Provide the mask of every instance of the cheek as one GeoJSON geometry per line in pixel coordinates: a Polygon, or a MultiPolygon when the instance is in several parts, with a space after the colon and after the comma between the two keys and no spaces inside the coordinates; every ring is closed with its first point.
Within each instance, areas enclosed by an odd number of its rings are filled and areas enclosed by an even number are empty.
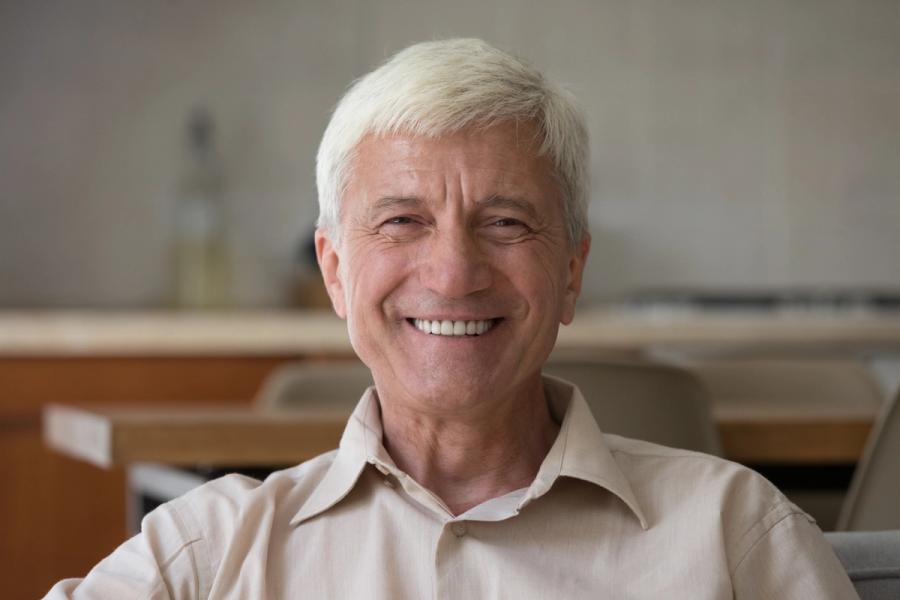
{"type": "Polygon", "coordinates": [[[511,247],[497,257],[496,263],[509,280],[523,297],[527,298],[529,302],[540,306],[550,313],[556,312],[565,295],[567,272],[566,263],[560,259],[557,253],[541,245],[532,247],[511,247]]]}
{"type": "Polygon", "coordinates": [[[387,297],[402,284],[411,261],[407,253],[403,252],[401,248],[381,248],[370,246],[360,246],[352,256],[349,277],[345,280],[347,284],[347,300],[351,307],[357,308],[361,311],[368,311],[380,307],[387,297]]]}

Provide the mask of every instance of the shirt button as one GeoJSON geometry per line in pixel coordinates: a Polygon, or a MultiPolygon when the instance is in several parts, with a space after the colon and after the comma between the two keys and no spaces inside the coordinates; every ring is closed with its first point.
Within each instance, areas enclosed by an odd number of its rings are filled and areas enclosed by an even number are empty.
{"type": "Polygon", "coordinates": [[[384,485],[389,488],[393,488],[395,487],[393,482],[391,481],[389,477],[385,477],[383,481],[384,485]]]}
{"type": "Polygon", "coordinates": [[[467,534],[467,525],[463,522],[453,522],[451,525],[451,530],[456,537],[461,537],[467,534]]]}

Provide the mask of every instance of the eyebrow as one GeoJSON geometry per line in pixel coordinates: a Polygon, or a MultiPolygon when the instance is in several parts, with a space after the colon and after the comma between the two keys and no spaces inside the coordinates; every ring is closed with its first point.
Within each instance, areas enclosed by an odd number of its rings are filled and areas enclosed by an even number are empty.
{"type": "Polygon", "coordinates": [[[533,204],[527,200],[519,198],[496,195],[491,196],[478,202],[477,205],[480,208],[504,208],[521,211],[525,213],[530,217],[534,219],[538,219],[538,213],[533,204]]]}
{"type": "Polygon", "coordinates": [[[378,199],[370,205],[367,211],[369,215],[374,215],[386,210],[400,206],[419,206],[423,203],[419,197],[393,196],[387,196],[378,199]]]}

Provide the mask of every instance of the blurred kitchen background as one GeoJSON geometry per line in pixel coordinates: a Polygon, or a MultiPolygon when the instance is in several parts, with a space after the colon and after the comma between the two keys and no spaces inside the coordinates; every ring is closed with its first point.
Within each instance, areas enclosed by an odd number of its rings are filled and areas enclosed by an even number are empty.
{"type": "Polygon", "coordinates": [[[135,522],[125,500],[127,461],[113,458],[105,470],[46,446],[43,417],[51,403],[168,406],[252,402],[274,368],[299,361],[353,360],[343,325],[327,312],[309,244],[317,213],[313,158],[332,108],[349,83],[410,43],[443,37],[478,36],[524,57],[578,95],[587,115],[591,134],[592,247],[579,316],[560,336],[560,356],[662,361],[689,367],[729,398],[712,398],[725,456],[758,467],[828,528],[835,527],[850,477],[873,423],[900,383],[900,3],[893,0],[559,0],[551,3],[498,0],[98,1],[0,0],[0,482],[0,579],[12,583],[4,597],[36,597],[58,578],[80,575],[123,540],[135,522]],[[731,380],[705,362],[731,359],[777,362],[775,370],[731,380]],[[792,405],[752,386],[777,379],[793,360],[807,361],[788,377],[792,405]],[[829,378],[840,371],[870,378],[843,396],[829,378]],[[735,437],[750,422],[774,424],[775,438],[735,437]],[[823,438],[808,433],[822,415],[839,423],[823,438]]]}
{"type": "Polygon", "coordinates": [[[311,267],[297,255],[317,216],[314,153],[332,107],[349,83],[410,42],[449,36],[479,36],[522,55],[576,93],[588,113],[592,143],[592,228],[594,239],[584,303],[623,298],[644,289],[783,290],[800,288],[821,293],[900,289],[900,7],[895,1],[627,1],[528,3],[509,0],[444,2],[368,1],[241,2],[237,1],[86,2],[2,2],[0,11],[0,306],[20,308],[52,307],[158,308],[172,305],[179,182],[191,165],[185,132],[191,112],[203,107],[212,119],[223,182],[221,196],[230,304],[237,307],[285,307],[299,304],[295,283],[311,267]]]}

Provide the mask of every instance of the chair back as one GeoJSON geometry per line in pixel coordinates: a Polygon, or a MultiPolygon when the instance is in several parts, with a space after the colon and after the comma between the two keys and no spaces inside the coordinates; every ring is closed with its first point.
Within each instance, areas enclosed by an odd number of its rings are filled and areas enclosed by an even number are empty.
{"type": "Polygon", "coordinates": [[[305,362],[287,363],[276,368],[265,379],[254,400],[256,406],[262,410],[273,411],[286,411],[309,408],[323,409],[332,408],[351,410],[356,404],[367,387],[373,385],[371,373],[361,361],[320,362],[305,362]]]}
{"type": "Polygon", "coordinates": [[[720,455],[721,447],[706,393],[697,379],[691,373],[676,367],[643,363],[620,363],[573,359],[548,362],[543,371],[571,382],[579,387],[603,431],[669,446],[720,455]]]}
{"type": "Polygon", "coordinates": [[[900,391],[897,396],[884,407],[874,428],[868,439],[863,455],[855,471],[837,523],[837,529],[853,531],[869,530],[900,529],[900,391]]]}
{"type": "Polygon", "coordinates": [[[852,582],[861,600],[895,600],[900,597],[900,530],[888,531],[846,532],[830,532],[825,534],[852,582]]]}
{"type": "Polygon", "coordinates": [[[756,358],[752,359],[716,360],[691,365],[690,370],[699,377],[707,389],[714,409],[754,410],[761,408],[770,408],[782,414],[795,414],[812,413],[827,407],[830,413],[848,416],[870,417],[878,412],[884,401],[883,394],[871,372],[859,361],[846,359],[756,358]]]}

